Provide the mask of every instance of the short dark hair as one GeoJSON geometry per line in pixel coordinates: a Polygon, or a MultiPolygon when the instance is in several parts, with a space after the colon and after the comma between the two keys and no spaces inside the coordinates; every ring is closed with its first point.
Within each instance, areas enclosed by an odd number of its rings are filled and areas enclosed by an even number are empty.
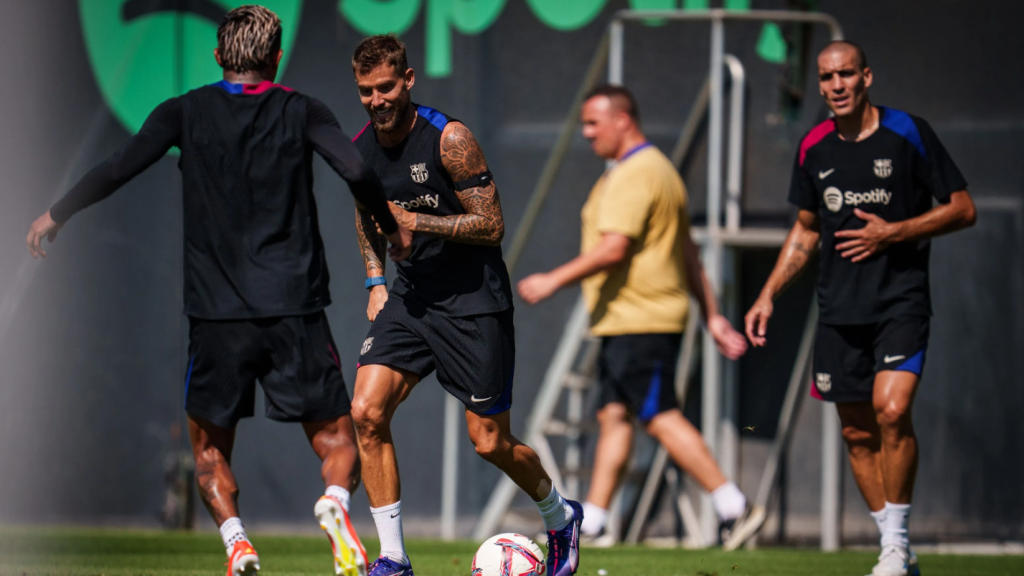
{"type": "Polygon", "coordinates": [[[854,49],[857,54],[860,66],[860,70],[865,70],[868,66],[868,61],[865,52],[861,46],[853,42],[845,40],[836,40],[828,43],[819,53],[819,55],[832,48],[839,46],[845,46],[854,49]]]}
{"type": "Polygon", "coordinates": [[[607,97],[612,103],[616,107],[626,112],[638,126],[640,123],[640,114],[638,105],[634,96],[630,90],[620,85],[604,84],[594,88],[585,96],[585,101],[589,100],[595,97],[602,96],[607,97]]]}
{"type": "Polygon", "coordinates": [[[226,70],[240,73],[272,67],[277,64],[277,55],[281,48],[282,27],[281,22],[277,15],[265,7],[253,5],[244,5],[227,12],[219,25],[217,35],[221,66],[226,70]]]}
{"type": "Polygon", "coordinates": [[[388,64],[394,67],[397,72],[402,74],[409,68],[405,45],[395,33],[374,35],[361,41],[354,51],[351,64],[352,62],[353,73],[366,74],[383,64],[388,64]]]}

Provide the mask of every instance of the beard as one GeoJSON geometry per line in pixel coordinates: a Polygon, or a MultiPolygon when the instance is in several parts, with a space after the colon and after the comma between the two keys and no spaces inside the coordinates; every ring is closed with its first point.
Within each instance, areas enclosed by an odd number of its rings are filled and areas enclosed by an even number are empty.
{"type": "Polygon", "coordinates": [[[383,133],[390,133],[395,131],[403,122],[409,110],[409,105],[411,100],[410,96],[407,92],[394,102],[393,107],[394,112],[390,117],[385,120],[381,120],[372,110],[368,110],[372,124],[376,131],[383,133]]]}

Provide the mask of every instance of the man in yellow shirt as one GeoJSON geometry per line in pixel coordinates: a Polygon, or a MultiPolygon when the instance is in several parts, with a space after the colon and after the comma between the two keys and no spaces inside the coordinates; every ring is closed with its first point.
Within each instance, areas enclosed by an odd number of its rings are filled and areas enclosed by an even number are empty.
{"type": "Polygon", "coordinates": [[[613,493],[627,463],[632,443],[632,417],[638,418],[652,436],[663,445],[675,462],[709,491],[723,528],[723,541],[730,550],[755,534],[764,518],[751,518],[746,499],[734,483],[726,480],[695,427],[685,419],[676,400],[674,386],[676,363],[689,309],[689,292],[697,299],[705,325],[723,355],[734,360],[746,352],[746,341],[720,313],[699,261],[698,250],[690,237],[686,190],[674,165],[656,148],[647,142],[640,128],[638,107],[632,94],[621,86],[602,86],[590,93],[582,109],[583,134],[599,157],[617,161],[595,184],[583,209],[581,255],[551,272],[531,275],[518,284],[519,294],[528,305],[537,304],[565,286],[580,282],[591,317],[591,332],[602,339],[599,366],[601,401],[597,416],[600,430],[590,488],[584,508],[583,535],[595,538],[602,533],[613,493]]]}

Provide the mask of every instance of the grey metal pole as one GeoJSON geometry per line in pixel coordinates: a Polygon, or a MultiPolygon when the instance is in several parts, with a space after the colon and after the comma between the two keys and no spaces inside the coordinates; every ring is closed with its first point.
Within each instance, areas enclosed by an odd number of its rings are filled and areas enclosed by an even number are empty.
{"type": "Polygon", "coordinates": [[[618,85],[623,84],[624,31],[624,25],[622,21],[618,20],[613,20],[610,25],[609,30],[610,43],[608,63],[608,83],[618,85]]]}
{"type": "Polygon", "coordinates": [[[458,451],[460,403],[454,396],[446,395],[444,414],[444,437],[442,469],[441,526],[441,535],[443,540],[452,540],[456,538],[457,493],[458,485],[458,451]]]}
{"type": "Polygon", "coordinates": [[[741,192],[743,168],[744,126],[745,70],[739,59],[730,54],[725,54],[724,59],[725,63],[729,70],[731,79],[730,94],[730,117],[727,174],[727,181],[726,228],[728,232],[733,233],[739,230],[741,218],[741,192]]]}
{"type": "Polygon", "coordinates": [[[840,423],[836,408],[832,403],[822,402],[822,481],[821,504],[821,551],[835,551],[839,549],[841,530],[841,473],[840,446],[841,442],[840,423]]]}
{"type": "Polygon", "coordinates": [[[740,11],[717,8],[708,10],[620,10],[614,15],[614,20],[631,21],[654,19],[677,21],[703,21],[716,20],[791,22],[800,22],[825,25],[829,28],[831,40],[843,40],[843,31],[837,19],[829,14],[814,12],[775,10],[750,10],[740,11]]]}
{"type": "MultiPolygon", "coordinates": [[[[744,68],[739,59],[730,54],[724,54],[723,59],[730,76],[730,99],[728,157],[726,170],[727,176],[726,231],[738,232],[740,219],[740,185],[742,170],[743,129],[745,78],[744,68]]],[[[723,368],[722,389],[722,413],[720,421],[719,464],[726,478],[736,481],[739,471],[739,446],[740,438],[738,418],[739,392],[739,363],[726,361],[723,368]]],[[[722,313],[735,325],[739,319],[740,309],[738,251],[733,248],[722,248],[722,285],[722,313]]]]}
{"type": "MultiPolygon", "coordinates": [[[[704,251],[703,266],[715,298],[720,296],[722,283],[722,243],[719,219],[720,215],[722,184],[723,97],[724,22],[719,16],[711,21],[708,148],[707,229],[708,239],[704,251]]],[[[718,425],[721,415],[721,382],[722,366],[714,339],[705,331],[703,343],[702,432],[709,451],[718,457],[718,425]]],[[[704,494],[701,503],[701,523],[706,541],[713,541],[713,536],[717,528],[717,517],[709,496],[704,494]]]]}

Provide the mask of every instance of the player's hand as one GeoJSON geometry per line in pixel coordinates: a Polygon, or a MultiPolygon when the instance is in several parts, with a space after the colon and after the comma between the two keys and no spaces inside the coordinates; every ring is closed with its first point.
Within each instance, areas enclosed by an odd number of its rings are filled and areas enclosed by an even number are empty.
{"type": "Polygon", "coordinates": [[[731,360],[735,360],[742,356],[746,351],[747,345],[746,341],[742,335],[734,329],[728,319],[719,314],[708,319],[707,324],[708,331],[716,342],[717,348],[722,355],[731,360]]]}
{"type": "Polygon", "coordinates": [[[369,301],[367,311],[367,316],[369,321],[373,322],[381,310],[388,299],[388,292],[385,285],[378,285],[371,287],[370,292],[369,301]]]}
{"type": "Polygon", "coordinates": [[[857,217],[868,222],[863,228],[856,230],[842,230],[835,233],[835,238],[847,238],[851,240],[837,244],[835,248],[843,258],[852,258],[851,262],[860,262],[886,249],[892,242],[894,226],[877,215],[865,212],[855,207],[854,213],[857,217]]]}
{"type": "Polygon", "coordinates": [[[53,243],[61,226],[52,219],[49,210],[37,219],[32,224],[26,239],[28,249],[33,258],[45,257],[46,253],[41,244],[44,237],[51,243],[53,243]]]}
{"type": "Polygon", "coordinates": [[[393,233],[386,236],[390,244],[388,251],[391,258],[394,262],[399,262],[408,258],[412,251],[412,238],[413,234],[410,229],[399,223],[398,229],[393,233]]]}
{"type": "Polygon", "coordinates": [[[745,316],[745,328],[746,336],[754,347],[763,347],[766,343],[766,332],[768,320],[771,316],[773,312],[773,303],[770,297],[762,295],[754,304],[745,316]]]}
{"type": "MultiPolygon", "coordinates": [[[[394,218],[400,227],[404,227],[410,230],[415,230],[416,219],[415,214],[408,211],[393,203],[388,203],[388,206],[394,218]]],[[[383,234],[378,222],[377,225],[377,232],[383,234]]]]}
{"type": "Polygon", "coordinates": [[[559,286],[556,280],[550,274],[538,273],[526,277],[517,284],[517,289],[520,296],[528,305],[534,305],[550,297],[558,290],[559,286]]]}

